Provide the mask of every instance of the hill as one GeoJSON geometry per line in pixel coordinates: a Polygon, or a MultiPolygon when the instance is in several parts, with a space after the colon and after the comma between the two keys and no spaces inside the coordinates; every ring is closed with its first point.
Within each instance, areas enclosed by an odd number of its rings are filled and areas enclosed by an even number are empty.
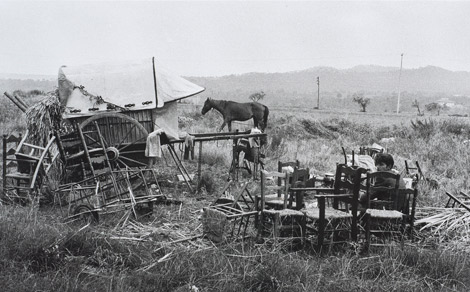
{"type": "MultiPolygon", "coordinates": [[[[336,109],[356,107],[351,101],[353,93],[360,93],[372,100],[369,108],[373,111],[395,111],[398,93],[399,73],[399,68],[370,65],[362,65],[347,69],[341,70],[329,67],[317,67],[304,70],[281,73],[250,73],[238,75],[230,75],[218,77],[188,77],[191,81],[207,88],[199,99],[209,96],[218,99],[228,99],[238,101],[248,101],[248,97],[255,92],[264,91],[266,96],[262,103],[269,105],[279,105],[316,106],[318,86],[316,80],[320,77],[320,87],[321,107],[336,109]]],[[[400,91],[402,100],[402,110],[407,111],[416,111],[411,105],[415,99],[422,105],[446,99],[449,104],[456,105],[460,109],[465,109],[470,106],[470,100],[465,96],[470,96],[470,72],[456,72],[432,66],[428,66],[423,68],[402,70],[400,91]]]]}
{"type": "MultiPolygon", "coordinates": [[[[280,92],[303,94],[312,94],[317,92],[316,78],[320,76],[320,90],[326,92],[339,92],[343,93],[364,91],[365,92],[393,92],[398,90],[399,68],[376,66],[358,66],[348,69],[341,70],[329,67],[317,67],[305,70],[282,73],[250,73],[239,75],[230,75],[219,77],[190,77],[191,80],[207,88],[215,93],[236,90],[244,92],[250,92],[262,90],[267,93],[280,92]]],[[[403,69],[401,80],[401,92],[420,92],[428,94],[443,93],[465,95],[470,95],[470,72],[455,72],[431,66],[415,69],[403,69]]]]}
{"type": "MultiPolygon", "coordinates": [[[[321,106],[329,108],[342,108],[354,106],[351,102],[351,96],[355,93],[360,93],[371,99],[370,110],[388,110],[392,111],[397,101],[399,77],[399,68],[373,65],[362,65],[351,68],[342,70],[330,67],[316,67],[304,70],[279,73],[251,73],[213,77],[185,77],[193,82],[205,87],[206,91],[191,101],[197,103],[209,96],[218,99],[227,99],[237,101],[248,101],[248,97],[255,92],[264,91],[267,97],[262,101],[268,105],[278,105],[295,104],[299,106],[316,106],[318,88],[316,80],[320,77],[320,88],[321,106]]],[[[433,66],[422,67],[422,68],[402,70],[400,90],[404,109],[414,111],[411,106],[412,102],[416,100],[423,105],[428,103],[446,100],[448,104],[455,105],[460,109],[470,107],[470,102],[466,96],[470,96],[470,72],[460,71],[456,72],[433,66]]],[[[19,75],[11,75],[1,74],[0,79],[0,92],[13,91],[19,89],[26,91],[36,89],[48,92],[57,86],[56,76],[19,75]]]]}

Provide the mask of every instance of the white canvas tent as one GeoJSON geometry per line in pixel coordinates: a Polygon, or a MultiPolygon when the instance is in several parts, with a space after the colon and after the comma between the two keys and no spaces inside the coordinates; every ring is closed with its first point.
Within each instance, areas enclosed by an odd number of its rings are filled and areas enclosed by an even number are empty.
{"type": "Polygon", "coordinates": [[[164,67],[153,58],[148,58],[143,60],[74,66],[62,66],[59,70],[58,79],[59,99],[65,107],[63,118],[67,119],[71,118],[92,116],[96,114],[110,111],[114,112],[133,111],[153,109],[156,127],[163,128],[168,135],[177,137],[177,122],[176,101],[200,93],[206,89],[177,75],[164,67]]]}

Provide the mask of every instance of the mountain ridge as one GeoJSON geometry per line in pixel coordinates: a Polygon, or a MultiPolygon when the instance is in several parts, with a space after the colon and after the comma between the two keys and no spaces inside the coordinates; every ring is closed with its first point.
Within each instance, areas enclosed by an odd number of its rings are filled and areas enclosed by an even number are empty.
{"type": "MultiPolygon", "coordinates": [[[[323,66],[314,67],[295,71],[272,73],[255,72],[208,77],[186,76],[185,78],[197,84],[206,88],[206,93],[222,95],[226,98],[232,95],[231,92],[235,92],[239,95],[246,95],[242,98],[246,100],[249,95],[255,92],[262,91],[268,94],[276,95],[276,93],[293,96],[311,95],[318,91],[317,76],[320,80],[320,91],[325,92],[335,92],[343,94],[348,94],[356,92],[372,93],[383,92],[398,92],[400,69],[396,67],[373,65],[359,65],[346,69],[337,69],[333,67],[323,66]]],[[[451,71],[437,66],[427,66],[419,68],[403,69],[401,73],[400,88],[401,92],[420,92],[428,94],[444,93],[462,95],[470,95],[470,72],[464,71],[451,71]]],[[[8,74],[2,73],[0,77],[0,90],[6,91],[39,89],[45,91],[53,90],[57,85],[57,77],[50,75],[24,74],[8,74]]]]}

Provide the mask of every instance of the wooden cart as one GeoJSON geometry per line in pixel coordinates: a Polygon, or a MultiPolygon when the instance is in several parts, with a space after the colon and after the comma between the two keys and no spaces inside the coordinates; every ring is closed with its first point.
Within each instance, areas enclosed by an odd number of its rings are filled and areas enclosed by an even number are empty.
{"type": "MultiPolygon", "coordinates": [[[[152,187],[160,190],[154,170],[148,166],[150,161],[145,152],[148,135],[158,129],[164,129],[166,134],[178,127],[176,106],[177,100],[188,97],[203,91],[204,89],[162,68],[152,59],[122,64],[99,64],[95,66],[61,67],[59,71],[59,79],[58,98],[65,108],[63,116],[63,127],[53,133],[46,147],[35,146],[27,143],[27,134],[21,144],[34,150],[28,153],[18,147],[15,155],[25,160],[18,162],[18,168],[28,162],[29,169],[14,177],[10,173],[11,181],[6,191],[18,192],[21,182],[26,182],[26,194],[38,193],[43,180],[39,176],[46,177],[53,160],[61,161],[60,185],[55,191],[58,202],[67,204],[68,211],[72,216],[82,213],[85,209],[92,214],[112,206],[118,205],[126,208],[130,205],[141,203],[149,204],[161,197],[161,193],[151,192],[152,187]],[[22,179],[28,175],[28,180],[22,179]]],[[[168,135],[161,135],[161,144],[170,143],[168,135]]],[[[170,146],[170,152],[175,150],[170,146]]]]}

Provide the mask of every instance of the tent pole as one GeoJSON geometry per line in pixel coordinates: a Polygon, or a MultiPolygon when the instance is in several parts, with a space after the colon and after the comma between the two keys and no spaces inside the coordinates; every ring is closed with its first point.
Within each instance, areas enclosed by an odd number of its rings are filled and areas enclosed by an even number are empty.
{"type": "Polygon", "coordinates": [[[154,84],[155,95],[156,107],[158,107],[158,100],[157,85],[156,74],[155,65],[155,61],[153,56],[152,59],[152,66],[153,70],[154,84]]]}

